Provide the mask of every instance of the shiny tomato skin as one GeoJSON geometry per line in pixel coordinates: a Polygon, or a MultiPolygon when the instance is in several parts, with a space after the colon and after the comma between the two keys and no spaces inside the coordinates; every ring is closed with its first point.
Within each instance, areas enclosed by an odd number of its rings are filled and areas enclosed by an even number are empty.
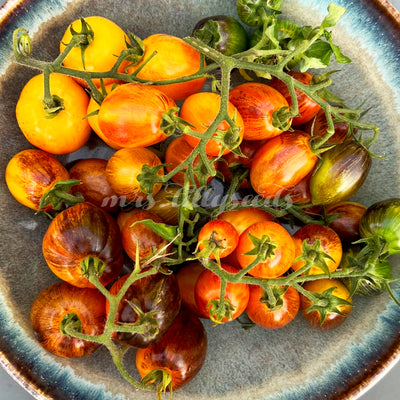
{"type": "Polygon", "coordinates": [[[179,219],[179,206],[178,202],[182,189],[181,187],[173,185],[164,185],[160,190],[147,205],[146,210],[151,212],[161,217],[164,222],[169,225],[178,225],[179,219]]]}
{"type": "Polygon", "coordinates": [[[201,251],[207,246],[206,242],[215,244],[217,246],[213,253],[209,254],[209,258],[216,259],[216,253],[220,259],[221,258],[225,257],[234,252],[239,240],[239,236],[234,226],[230,223],[222,219],[212,220],[206,223],[200,230],[198,237],[198,250],[201,251]]]}
{"type": "Polygon", "coordinates": [[[253,224],[240,235],[238,245],[236,251],[237,258],[242,268],[245,268],[249,265],[256,259],[256,255],[245,255],[255,248],[250,236],[260,239],[264,237],[268,237],[272,246],[274,246],[273,254],[268,258],[254,267],[249,272],[250,275],[261,278],[276,278],[288,271],[295,257],[295,246],[292,238],[286,229],[278,223],[270,221],[264,221],[253,224]]]}
{"type": "Polygon", "coordinates": [[[94,287],[81,272],[81,261],[90,256],[96,257],[105,264],[104,270],[99,278],[101,283],[105,286],[113,281],[121,272],[123,264],[123,252],[119,229],[115,220],[104,210],[88,202],[83,202],[64,210],[55,217],[50,224],[43,238],[42,248],[44,257],[49,267],[56,276],[74,286],[92,288],[94,287]]]}
{"type": "Polygon", "coordinates": [[[145,147],[162,142],[167,137],[160,127],[162,120],[162,115],[177,106],[173,100],[156,88],[136,83],[127,83],[119,86],[110,92],[103,101],[99,109],[98,118],[99,129],[108,140],[121,147],[128,148],[132,148],[145,147]]]}
{"type": "Polygon", "coordinates": [[[43,74],[36,75],[28,81],[22,90],[16,106],[16,116],[19,127],[29,143],[38,148],[53,154],[65,154],[73,152],[82,147],[88,140],[91,133],[91,129],[88,121],[84,118],[86,115],[89,99],[84,89],[69,76],[53,73],[50,76],[50,88],[51,94],[57,96],[63,100],[63,109],[55,116],[49,119],[42,103],[44,96],[44,83],[43,74]]]}
{"type": "MultiPolygon", "coordinates": [[[[297,89],[295,89],[299,110],[299,115],[292,119],[292,126],[299,126],[304,124],[311,120],[318,112],[321,108],[319,104],[318,104],[303,92],[297,89]]],[[[269,83],[270,86],[274,88],[282,94],[285,98],[290,106],[292,106],[292,99],[289,92],[288,88],[284,82],[274,77],[269,83]]],[[[288,71],[288,75],[292,76],[294,79],[306,85],[310,85],[313,77],[309,72],[288,71]]]]}
{"type": "Polygon", "coordinates": [[[207,337],[206,332],[200,320],[192,312],[182,308],[172,325],[161,339],[161,340],[147,348],[143,349],[138,349],[136,353],[136,366],[142,378],[155,369],[162,369],[168,371],[172,380],[171,385],[172,390],[177,390],[194,378],[203,366],[205,360],[207,349],[207,337]]]}
{"type": "MultiPolygon", "coordinates": [[[[211,300],[220,300],[220,295],[221,281],[219,277],[210,270],[206,269],[199,276],[195,285],[195,297],[197,306],[203,318],[209,319],[216,316],[210,316],[211,300]]],[[[228,282],[226,286],[225,296],[224,298],[229,301],[233,308],[231,319],[224,317],[221,322],[225,323],[235,319],[241,315],[245,310],[249,300],[249,288],[247,284],[243,283],[232,283],[228,282]]],[[[227,264],[222,263],[221,267],[228,272],[233,273],[238,273],[237,269],[227,264]]]]}
{"type": "MultiPolygon", "coordinates": [[[[182,105],[180,113],[181,118],[191,124],[193,130],[199,133],[204,133],[217,117],[219,111],[221,99],[219,94],[210,92],[200,92],[192,95],[185,99],[184,103],[182,105]]],[[[233,104],[229,102],[228,105],[228,115],[234,120],[236,125],[240,128],[239,135],[240,139],[242,139],[244,130],[242,117],[233,104]]],[[[212,139],[207,142],[205,151],[208,156],[218,156],[222,148],[222,144],[217,140],[212,139]]],[[[184,136],[189,145],[194,148],[200,142],[200,138],[193,137],[188,134],[184,134],[184,136]]],[[[230,126],[224,119],[219,125],[217,129],[223,131],[227,131],[230,126]]],[[[231,151],[227,148],[223,151],[223,155],[227,154],[231,151]]]]}
{"type": "MultiPolygon", "coordinates": [[[[54,184],[60,181],[68,180],[70,177],[68,172],[64,167],[55,157],[48,153],[38,149],[28,149],[15,154],[10,160],[7,165],[5,173],[5,178],[8,189],[15,199],[20,203],[36,211],[39,209],[42,196],[48,191],[53,188],[54,184]]],[[[51,204],[42,209],[42,211],[53,211],[51,204]]]]}
{"type": "MultiPolygon", "coordinates": [[[[174,274],[164,274],[159,272],[155,274],[141,278],[132,283],[124,295],[118,307],[115,322],[126,323],[134,323],[138,318],[136,313],[128,302],[135,303],[144,313],[148,312],[155,311],[154,317],[157,321],[159,330],[154,337],[147,337],[138,333],[118,332],[113,332],[112,336],[114,340],[126,345],[137,348],[145,348],[160,340],[172,324],[178,314],[181,307],[181,301],[178,283],[174,274]]],[[[110,293],[115,296],[120,290],[130,275],[128,273],[117,280],[110,289],[110,293]]],[[[106,305],[107,316],[110,309],[109,301],[106,305]]]]}
{"type": "MultiPolygon", "coordinates": [[[[300,298],[300,308],[305,319],[314,327],[323,330],[327,330],[335,328],[341,325],[352,311],[352,305],[341,305],[337,307],[343,315],[333,312],[328,313],[323,323],[321,325],[321,318],[320,313],[316,310],[307,313],[307,310],[313,303],[305,296],[301,293],[300,298]]],[[[332,293],[335,296],[348,301],[350,304],[352,301],[349,291],[345,285],[340,281],[336,279],[319,279],[317,280],[304,283],[303,288],[308,291],[316,293],[321,293],[333,287],[335,288],[332,293]]]]}
{"type": "MultiPolygon", "coordinates": [[[[120,53],[127,48],[126,43],[128,40],[127,36],[119,26],[109,19],[99,16],[90,16],[84,18],[93,31],[93,39],[90,44],[86,47],[84,55],[84,65],[83,65],[80,47],[76,47],[71,50],[63,61],[63,65],[68,68],[91,72],[105,72],[110,70],[115,64],[120,53]]],[[[72,39],[71,26],[75,31],[80,32],[82,28],[81,20],[79,19],[72,22],[66,30],[60,42],[60,53],[72,39]]],[[[124,61],[119,68],[119,72],[123,73],[129,62],[124,61]]],[[[103,80],[105,84],[115,82],[115,79],[108,78],[103,80]]],[[[94,79],[93,81],[97,87],[100,87],[100,79],[94,79]]],[[[88,86],[85,81],[78,79],[77,80],[82,86],[88,86]]]]}
{"type": "MultiPolygon", "coordinates": [[[[200,53],[181,39],[172,35],[162,34],[154,34],[144,39],[145,52],[141,61],[134,66],[128,69],[129,74],[135,71],[139,68],[142,68],[137,75],[138,78],[145,79],[151,81],[161,81],[179,78],[197,73],[199,71],[201,62],[200,53]],[[156,52],[155,56],[152,55],[156,52]],[[148,59],[152,56],[151,60],[148,59]]],[[[190,95],[199,91],[204,85],[206,78],[199,78],[191,81],[164,85],[155,85],[158,89],[176,101],[182,101],[190,95]]]]}
{"type": "MultiPolygon", "coordinates": [[[[295,245],[296,257],[300,256],[303,251],[303,241],[306,240],[308,244],[313,245],[318,239],[320,242],[321,250],[328,255],[333,259],[326,258],[325,260],[329,270],[331,272],[336,270],[340,264],[343,252],[341,240],[335,231],[327,226],[315,224],[308,224],[297,230],[292,236],[295,245]]],[[[307,272],[311,275],[325,273],[318,267],[314,266],[307,272]]],[[[305,261],[297,261],[292,265],[292,269],[296,271],[305,265],[305,261]]]]}
{"type": "Polygon", "coordinates": [[[314,168],[318,159],[311,149],[309,142],[310,137],[305,133],[297,130],[292,132],[286,132],[276,137],[269,140],[259,149],[254,158],[250,171],[250,181],[253,188],[258,194],[264,198],[273,198],[281,195],[287,189],[297,184],[309,174],[314,168]]]}
{"type": "MultiPolygon", "coordinates": [[[[126,201],[132,202],[145,201],[149,195],[141,190],[139,182],[137,178],[140,174],[144,165],[155,167],[161,165],[161,161],[156,154],[146,148],[124,148],[115,152],[108,161],[106,168],[106,174],[109,184],[116,194],[126,201]]],[[[161,184],[155,184],[153,188],[153,196],[161,189],[161,184]]],[[[164,172],[162,167],[158,171],[158,175],[162,176],[164,172]]]]}
{"type": "Polygon", "coordinates": [[[243,140],[260,140],[269,139],[282,133],[282,130],[272,125],[272,116],[274,112],[284,107],[289,107],[286,99],[275,89],[263,83],[252,82],[248,82],[237,86],[230,91],[229,100],[235,106],[242,117],[244,125],[244,131],[243,140]]]}
{"type": "Polygon", "coordinates": [[[107,160],[95,158],[88,158],[77,161],[70,169],[69,174],[71,179],[76,179],[81,181],[81,185],[76,185],[71,188],[71,192],[74,194],[81,193],[85,200],[90,202],[108,212],[115,212],[119,210],[118,196],[112,189],[109,184],[106,175],[106,170],[107,160]]]}
{"type": "Polygon", "coordinates": [[[106,317],[106,304],[105,297],[96,289],[78,288],[64,282],[60,282],[52,285],[46,288],[37,296],[32,305],[30,313],[30,320],[35,336],[43,348],[60,357],[69,358],[83,357],[89,355],[99,348],[99,344],[71,337],[61,332],[60,328],[63,318],[69,314],[76,314],[81,323],[81,332],[85,334],[94,336],[102,334],[104,329],[106,317]]]}
{"type": "Polygon", "coordinates": [[[261,286],[255,285],[250,285],[250,297],[246,312],[249,318],[256,324],[267,329],[276,329],[281,328],[291,322],[296,316],[300,307],[300,297],[298,291],[292,287],[290,285],[282,296],[283,302],[282,306],[276,310],[271,310],[268,305],[261,301],[263,294],[263,290],[261,286]]]}

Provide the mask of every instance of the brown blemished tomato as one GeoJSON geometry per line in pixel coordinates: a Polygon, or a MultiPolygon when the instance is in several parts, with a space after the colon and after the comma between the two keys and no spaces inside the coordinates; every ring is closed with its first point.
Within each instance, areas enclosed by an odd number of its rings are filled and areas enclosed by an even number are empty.
{"type": "MultiPolygon", "coordinates": [[[[162,34],[154,34],[144,39],[145,52],[143,58],[139,63],[128,69],[128,72],[131,73],[141,68],[137,75],[138,78],[145,79],[154,82],[180,78],[194,74],[199,71],[201,60],[200,53],[181,39],[172,35],[162,34]]],[[[158,89],[176,101],[182,101],[190,95],[199,91],[205,83],[206,78],[200,78],[186,82],[157,85],[158,89]]]]}
{"type": "Polygon", "coordinates": [[[117,218],[117,223],[121,233],[123,229],[127,220],[133,215],[142,211],[144,211],[140,208],[134,208],[132,209],[119,211],[117,218]]]}
{"type": "Polygon", "coordinates": [[[343,304],[338,306],[338,310],[344,315],[339,314],[336,312],[328,312],[324,320],[321,325],[321,315],[319,311],[314,310],[307,313],[307,309],[313,304],[312,301],[302,294],[300,296],[300,308],[304,317],[312,326],[323,330],[327,330],[335,328],[342,324],[346,319],[352,310],[352,300],[350,297],[350,293],[346,286],[338,279],[317,279],[319,280],[309,281],[304,283],[303,288],[308,291],[320,294],[333,288],[332,294],[340,299],[345,300],[351,304],[343,304]]]}
{"type": "Polygon", "coordinates": [[[225,257],[235,251],[239,240],[239,236],[234,226],[230,223],[222,219],[218,219],[216,220],[212,220],[206,223],[200,230],[198,237],[198,248],[199,252],[206,248],[214,248],[209,255],[209,258],[213,259],[225,257]]]}
{"type": "Polygon", "coordinates": [[[130,258],[134,261],[136,260],[136,253],[139,252],[139,258],[142,259],[150,255],[168,244],[168,242],[148,227],[138,221],[149,219],[157,223],[163,223],[162,219],[149,211],[142,210],[134,213],[127,218],[123,225],[122,232],[121,230],[122,244],[124,249],[130,258]],[[133,226],[130,226],[135,223],[137,223],[133,226]]]}
{"type": "MultiPolygon", "coordinates": [[[[106,168],[106,174],[109,184],[116,194],[128,202],[135,202],[147,200],[148,194],[141,191],[140,183],[137,178],[141,174],[143,166],[155,167],[161,165],[161,161],[158,156],[146,148],[123,148],[115,152],[108,161],[106,168]]],[[[161,184],[154,184],[152,195],[155,195],[161,188],[161,184]]],[[[162,167],[158,171],[158,176],[163,176],[164,172],[162,167]]]]}
{"type": "Polygon", "coordinates": [[[30,320],[35,335],[40,345],[48,351],[58,356],[69,358],[83,357],[89,355],[99,348],[100,344],[75,338],[63,332],[63,321],[70,318],[74,321],[76,328],[75,329],[84,334],[94,336],[102,334],[104,329],[106,317],[106,301],[104,296],[96,289],[82,288],[78,288],[64,282],[60,282],[46,288],[37,296],[32,305],[30,313],[30,320]]]}
{"type": "MultiPolygon", "coordinates": [[[[214,121],[218,114],[220,106],[221,98],[219,94],[210,92],[198,92],[186,98],[181,108],[180,114],[181,118],[191,124],[193,130],[199,133],[204,133],[214,121]]],[[[228,101],[228,114],[232,120],[234,120],[236,126],[240,129],[238,134],[240,140],[242,140],[244,130],[242,117],[234,105],[228,101]]],[[[207,143],[205,149],[207,155],[215,157],[219,155],[222,150],[223,144],[218,139],[210,139],[207,143]]],[[[201,139],[187,134],[183,135],[192,148],[196,147],[201,139]]],[[[225,132],[231,127],[225,120],[218,125],[217,130],[225,132]]],[[[225,148],[222,153],[224,155],[230,152],[229,148],[225,148]]]]}
{"type": "MultiPolygon", "coordinates": [[[[70,179],[69,173],[59,161],[55,157],[48,153],[38,149],[28,149],[15,154],[10,160],[7,165],[5,173],[5,178],[8,189],[15,199],[20,203],[38,212],[40,206],[40,202],[44,194],[53,188],[57,182],[70,179]]],[[[54,207],[50,204],[42,209],[42,211],[52,211],[54,207]]]]}
{"type": "Polygon", "coordinates": [[[297,184],[309,174],[314,168],[318,159],[311,149],[309,142],[309,135],[301,131],[296,130],[292,132],[285,132],[278,136],[267,141],[257,152],[254,158],[250,171],[250,181],[253,188],[258,194],[264,198],[273,198],[281,195],[284,190],[297,184]]]}
{"type": "Polygon", "coordinates": [[[272,138],[282,133],[282,130],[277,127],[273,126],[273,113],[278,110],[284,107],[288,107],[288,104],[283,95],[273,88],[263,83],[252,82],[248,82],[237,86],[230,91],[229,100],[237,109],[243,119],[244,129],[243,140],[253,140],[257,141],[272,138]]]}
{"type": "Polygon", "coordinates": [[[174,101],[155,87],[148,86],[136,83],[129,83],[118,86],[107,95],[100,106],[98,116],[97,114],[99,128],[107,140],[121,147],[130,148],[147,147],[161,142],[168,137],[161,128],[162,122],[162,115],[168,112],[177,106],[174,101]]]}
{"type": "MultiPolygon", "coordinates": [[[[249,288],[247,284],[243,283],[237,283],[227,282],[226,287],[224,298],[231,308],[230,313],[227,315],[223,316],[222,320],[217,320],[216,314],[213,314],[213,308],[220,302],[221,286],[221,281],[219,277],[210,270],[206,269],[199,276],[195,285],[195,300],[202,317],[205,318],[210,319],[217,323],[225,323],[233,320],[240,316],[246,309],[249,299],[249,288]]],[[[227,264],[222,263],[221,266],[224,270],[230,273],[235,273],[239,272],[237,269],[227,264]]]]}
{"type": "Polygon", "coordinates": [[[94,286],[85,276],[82,272],[82,264],[83,260],[98,259],[104,268],[99,277],[100,282],[105,286],[112,282],[121,272],[123,264],[123,251],[119,229],[116,221],[104,210],[88,202],[83,202],[64,210],[55,217],[50,224],[44,236],[42,246],[44,258],[52,272],[61,279],[75,286],[93,288],[94,286]]]}
{"type": "MultiPolygon", "coordinates": [[[[127,49],[127,45],[128,37],[120,27],[112,21],[101,16],[91,16],[83,18],[93,31],[93,37],[89,44],[85,49],[84,54],[84,65],[82,59],[81,47],[74,47],[68,54],[62,63],[65,67],[83,71],[94,72],[105,72],[111,70],[123,50],[127,49]]],[[[77,32],[82,32],[82,21],[79,19],[72,22],[66,30],[60,42],[60,52],[63,51],[72,38],[71,28],[77,32]]],[[[122,73],[129,64],[127,61],[123,61],[118,71],[122,73]]],[[[115,81],[115,79],[106,78],[102,81],[106,84],[115,81]]],[[[96,86],[100,87],[100,79],[93,79],[96,86]]],[[[80,79],[76,79],[81,85],[87,86],[86,82],[80,79]]]]}
{"type": "MultiPolygon", "coordinates": [[[[295,89],[296,96],[298,101],[299,115],[292,119],[292,126],[297,126],[302,125],[306,123],[312,119],[318,112],[321,108],[319,104],[318,104],[304,93],[298,89],[295,89]]],[[[291,96],[288,88],[284,82],[275,77],[269,82],[270,86],[274,88],[282,94],[288,102],[289,106],[293,105],[291,96]]],[[[306,85],[310,85],[313,77],[313,75],[307,72],[289,71],[288,75],[292,76],[294,79],[306,85]]]]}
{"type": "Polygon", "coordinates": [[[44,99],[44,83],[43,74],[36,75],[28,81],[22,90],[16,106],[16,116],[19,127],[29,143],[38,148],[53,154],[65,154],[73,152],[81,148],[87,141],[91,133],[91,129],[88,122],[85,118],[89,101],[89,98],[84,89],[69,76],[53,73],[50,76],[50,91],[53,96],[58,96],[62,101],[62,108],[55,116],[49,117],[42,102],[44,99]]]}
{"type": "Polygon", "coordinates": [[[71,187],[71,192],[74,194],[81,193],[85,200],[92,203],[108,212],[116,212],[119,208],[118,196],[111,188],[106,177],[106,170],[107,160],[95,158],[81,159],[73,165],[69,170],[70,178],[80,180],[82,184],[71,187]]]}
{"type": "Polygon", "coordinates": [[[354,242],[360,238],[359,230],[361,219],[368,207],[356,202],[345,201],[325,207],[325,212],[328,217],[338,213],[338,217],[327,225],[334,230],[339,236],[342,241],[348,243],[354,242]]]}
{"type": "Polygon", "coordinates": [[[194,378],[203,366],[206,357],[207,347],[207,339],[206,332],[199,318],[183,307],[172,325],[161,339],[160,341],[145,349],[138,349],[136,353],[136,367],[142,378],[155,370],[164,370],[171,378],[171,388],[165,388],[168,390],[177,390],[194,378]]]}
{"type": "MultiPolygon", "coordinates": [[[[169,173],[174,169],[182,164],[186,159],[192,153],[193,149],[187,141],[184,136],[179,136],[171,141],[167,148],[165,155],[165,168],[167,173],[169,173]]],[[[172,176],[171,180],[181,186],[184,186],[185,171],[187,168],[186,166],[182,171],[177,173],[173,176],[172,176]]],[[[197,155],[192,164],[194,168],[198,163],[199,158],[197,155]]],[[[194,173],[195,183],[198,188],[200,185],[197,178],[196,174],[194,173]]],[[[207,183],[211,181],[213,177],[210,177],[207,183]]],[[[209,160],[212,156],[208,156],[209,160]]]]}
{"type": "Polygon", "coordinates": [[[300,296],[296,289],[290,286],[286,288],[282,297],[282,304],[275,309],[270,309],[264,300],[262,300],[264,294],[263,287],[256,285],[250,285],[250,297],[246,312],[249,318],[256,324],[267,329],[276,329],[281,328],[291,322],[296,316],[300,307],[300,296]]]}
{"type": "MultiPolygon", "coordinates": [[[[340,264],[343,250],[341,240],[335,231],[327,226],[316,224],[308,224],[297,230],[292,236],[295,246],[296,257],[300,256],[303,252],[303,241],[306,240],[309,245],[313,245],[318,239],[320,242],[320,249],[333,259],[325,258],[324,259],[330,272],[332,272],[336,270],[340,264]]],[[[308,273],[312,275],[325,273],[320,267],[312,266],[308,273]]],[[[296,271],[304,266],[305,262],[301,260],[293,262],[292,269],[296,271]]]]}
{"type": "Polygon", "coordinates": [[[284,274],[290,267],[295,257],[295,246],[292,238],[286,229],[278,223],[271,221],[264,221],[253,224],[240,235],[236,253],[237,258],[242,268],[248,267],[258,256],[246,254],[256,249],[253,240],[266,240],[265,244],[269,243],[269,248],[265,259],[252,268],[248,273],[253,276],[261,278],[275,278],[284,274]]]}
{"type": "Polygon", "coordinates": [[[178,225],[179,213],[179,197],[182,191],[181,187],[173,185],[168,185],[162,187],[159,192],[155,194],[155,196],[148,203],[146,210],[151,212],[161,217],[163,221],[167,224],[172,225],[178,225]]]}
{"type": "MultiPolygon", "coordinates": [[[[115,318],[115,323],[133,323],[138,320],[138,316],[132,305],[132,303],[141,309],[142,313],[155,312],[153,316],[156,320],[158,325],[158,332],[152,337],[138,333],[120,332],[113,332],[112,337],[119,342],[132,347],[141,348],[147,347],[160,340],[169,328],[178,314],[181,307],[181,299],[178,284],[175,275],[170,273],[166,274],[160,272],[141,278],[133,282],[123,296],[118,306],[115,318]]],[[[110,294],[117,295],[129,276],[128,273],[117,280],[110,289],[110,294]]],[[[108,316],[110,309],[110,305],[108,301],[106,303],[106,311],[108,316]]]]}

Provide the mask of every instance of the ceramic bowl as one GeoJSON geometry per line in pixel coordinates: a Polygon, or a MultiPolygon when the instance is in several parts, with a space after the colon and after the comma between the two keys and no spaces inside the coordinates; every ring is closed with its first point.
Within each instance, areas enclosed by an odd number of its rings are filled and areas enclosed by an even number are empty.
{"type": "MultiPolygon", "coordinates": [[[[19,93],[26,81],[37,72],[13,63],[11,43],[13,30],[24,26],[32,35],[35,56],[47,60],[55,58],[62,33],[71,21],[82,16],[103,15],[119,23],[121,27],[143,38],[150,34],[163,32],[183,37],[189,35],[194,24],[205,16],[220,14],[235,15],[235,0],[157,0],[115,1],[107,0],[9,0],[0,12],[0,285],[0,341],[1,365],[37,399],[140,400],[154,399],[155,394],[136,391],[120,377],[106,350],[101,349],[90,357],[80,360],[60,359],[44,351],[35,340],[29,321],[31,303],[40,291],[57,280],[47,267],[41,253],[41,239],[47,226],[47,221],[15,201],[8,192],[4,178],[5,167],[9,159],[19,151],[31,147],[18,129],[14,112],[19,93]]],[[[400,356],[400,310],[386,293],[377,298],[356,298],[353,313],[346,323],[334,330],[325,332],[313,329],[300,317],[280,330],[270,332],[258,327],[245,332],[237,322],[214,328],[206,322],[209,347],[205,364],[198,376],[184,388],[174,394],[176,400],[228,399],[287,400],[355,399],[379,378],[400,356]]],[[[362,189],[353,199],[367,205],[386,198],[400,196],[400,137],[397,132],[400,124],[400,17],[387,1],[381,0],[336,0],[337,4],[349,8],[347,13],[334,30],[335,40],[354,63],[340,67],[332,90],[344,97],[349,106],[370,109],[366,118],[382,127],[380,137],[373,149],[376,154],[385,154],[387,161],[374,159],[371,173],[362,189]]],[[[288,17],[304,24],[319,25],[331,0],[285,0],[283,10],[288,17]]],[[[87,154],[107,159],[111,150],[104,147],[94,149],[90,142],[82,150],[60,160],[66,163],[87,154]]],[[[400,261],[398,257],[392,258],[395,274],[400,275],[400,261]]],[[[400,286],[394,291],[400,298],[400,286]]]]}

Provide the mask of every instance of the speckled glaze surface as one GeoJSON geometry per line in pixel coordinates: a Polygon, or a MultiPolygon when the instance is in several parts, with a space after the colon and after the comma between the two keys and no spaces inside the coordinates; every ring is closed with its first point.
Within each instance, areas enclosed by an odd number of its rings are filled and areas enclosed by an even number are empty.
{"type": "MultiPolygon", "coordinates": [[[[215,14],[235,14],[235,0],[157,0],[114,1],[110,0],[48,0],[10,1],[0,11],[0,354],[0,363],[37,399],[124,400],[141,400],[154,399],[154,393],[135,392],[119,375],[105,351],[101,350],[83,360],[63,360],[46,353],[36,342],[29,324],[29,313],[32,302],[40,291],[57,280],[48,269],[41,254],[41,239],[47,226],[47,221],[15,202],[6,188],[4,177],[5,166],[13,154],[30,146],[19,131],[14,114],[18,94],[27,80],[37,72],[13,64],[11,44],[12,31],[18,27],[25,27],[34,38],[34,53],[38,58],[51,59],[57,54],[58,43],[68,23],[80,16],[103,15],[119,23],[121,27],[143,37],[156,32],[163,32],[180,36],[189,35],[194,24],[203,17],[215,14]]],[[[387,295],[372,299],[356,298],[353,313],[346,323],[334,331],[320,332],[311,328],[300,317],[280,331],[268,331],[258,327],[245,332],[235,323],[215,328],[207,323],[209,349],[205,365],[198,376],[183,389],[173,394],[176,400],[230,399],[257,400],[290,400],[357,399],[388,368],[400,357],[400,310],[387,295]]],[[[364,102],[364,109],[371,108],[367,119],[381,126],[381,134],[373,152],[386,155],[388,161],[374,160],[372,171],[363,188],[354,199],[368,205],[379,200],[400,195],[400,133],[400,17],[388,2],[367,0],[336,0],[337,4],[348,8],[348,12],[334,30],[334,36],[346,55],[353,59],[353,65],[342,67],[335,80],[334,90],[346,99],[349,106],[356,107],[364,102]]],[[[322,19],[331,0],[285,0],[283,10],[291,19],[316,26],[322,19]]],[[[94,149],[90,141],[83,149],[60,160],[67,163],[88,153],[96,157],[108,157],[110,150],[103,148],[94,149]]],[[[393,258],[396,274],[400,276],[400,258],[393,258]]],[[[134,371],[134,356],[129,361],[134,371]]],[[[394,290],[400,297],[400,285],[394,290]]]]}

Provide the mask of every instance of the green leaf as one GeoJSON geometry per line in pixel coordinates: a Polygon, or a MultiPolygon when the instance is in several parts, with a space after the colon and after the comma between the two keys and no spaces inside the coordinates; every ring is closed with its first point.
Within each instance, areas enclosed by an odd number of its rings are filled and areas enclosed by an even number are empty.
{"type": "Polygon", "coordinates": [[[311,59],[319,60],[319,61],[323,66],[322,68],[329,66],[329,65],[333,52],[330,44],[324,41],[320,40],[318,40],[310,46],[310,47],[305,53],[306,57],[310,58],[311,59]]]}
{"type": "Polygon", "coordinates": [[[343,54],[338,46],[333,43],[332,39],[332,35],[329,35],[329,40],[331,48],[335,57],[336,62],[339,64],[348,64],[352,62],[352,60],[343,54]]]}
{"type": "Polygon", "coordinates": [[[140,223],[144,224],[144,225],[152,230],[157,234],[163,238],[170,242],[174,240],[178,234],[178,226],[168,225],[164,223],[157,223],[150,219],[144,219],[146,220],[142,220],[134,222],[130,227],[132,227],[137,224],[140,223]]]}
{"type": "Polygon", "coordinates": [[[345,13],[347,11],[346,8],[338,6],[338,5],[331,3],[328,7],[328,14],[323,21],[320,27],[324,29],[335,26],[337,23],[345,13]]]}

